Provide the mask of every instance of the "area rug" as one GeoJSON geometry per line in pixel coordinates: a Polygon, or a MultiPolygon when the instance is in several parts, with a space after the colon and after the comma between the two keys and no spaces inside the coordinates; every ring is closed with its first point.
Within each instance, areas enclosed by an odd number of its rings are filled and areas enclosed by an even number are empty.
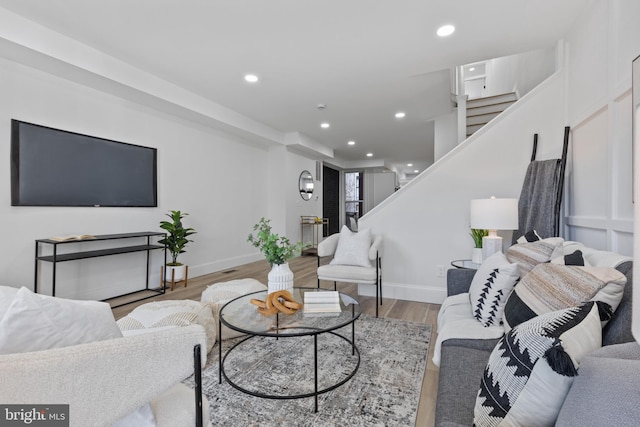
{"type": "MultiPolygon", "coordinates": [[[[240,392],[226,382],[218,383],[218,353],[217,345],[209,355],[207,365],[203,371],[203,391],[210,403],[211,422],[215,426],[414,426],[431,335],[431,325],[362,315],[356,322],[355,334],[356,344],[360,352],[360,366],[353,378],[341,386],[318,397],[318,412],[314,413],[314,398],[282,400],[259,398],[240,392]]],[[[236,382],[254,391],[283,394],[302,394],[313,390],[313,337],[306,337],[273,339],[258,337],[245,342],[228,357],[225,363],[225,373],[236,382]]],[[[352,356],[350,344],[330,334],[323,334],[318,337],[319,362],[319,388],[327,387],[349,374],[357,363],[357,356],[352,356]]],[[[223,342],[223,352],[242,339],[237,338],[223,342]]],[[[351,327],[344,327],[338,333],[351,338],[351,327]]],[[[192,378],[184,382],[193,388],[192,378]]]]}

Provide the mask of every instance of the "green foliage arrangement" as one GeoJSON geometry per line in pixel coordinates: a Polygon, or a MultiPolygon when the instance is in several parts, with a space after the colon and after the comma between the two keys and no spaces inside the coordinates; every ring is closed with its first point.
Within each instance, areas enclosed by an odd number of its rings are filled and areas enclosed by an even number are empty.
{"type": "Polygon", "coordinates": [[[288,238],[279,236],[278,234],[271,232],[270,220],[263,218],[252,228],[257,234],[249,234],[247,239],[254,247],[259,248],[264,255],[266,259],[272,266],[275,264],[283,264],[298,254],[305,246],[301,241],[293,245],[288,238]]]}
{"type": "Polygon", "coordinates": [[[161,244],[166,244],[167,248],[171,254],[172,262],[166,264],[169,266],[179,266],[183,264],[177,261],[179,254],[186,252],[185,248],[188,243],[193,241],[188,239],[188,237],[196,233],[193,228],[185,228],[182,223],[182,219],[189,214],[179,211],[170,211],[170,213],[165,214],[173,221],[161,221],[159,226],[167,232],[167,237],[157,241],[161,244]]]}
{"type": "Polygon", "coordinates": [[[482,241],[483,237],[488,235],[488,230],[480,229],[471,229],[471,233],[470,234],[474,241],[475,248],[482,248],[482,241]]]}

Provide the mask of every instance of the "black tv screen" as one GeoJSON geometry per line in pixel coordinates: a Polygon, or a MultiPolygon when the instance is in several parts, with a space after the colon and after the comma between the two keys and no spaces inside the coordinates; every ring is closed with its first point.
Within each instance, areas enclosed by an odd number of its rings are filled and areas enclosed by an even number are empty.
{"type": "Polygon", "coordinates": [[[89,136],[19,121],[12,119],[11,148],[11,188],[12,206],[96,206],[119,207],[157,207],[157,149],[89,136]]]}

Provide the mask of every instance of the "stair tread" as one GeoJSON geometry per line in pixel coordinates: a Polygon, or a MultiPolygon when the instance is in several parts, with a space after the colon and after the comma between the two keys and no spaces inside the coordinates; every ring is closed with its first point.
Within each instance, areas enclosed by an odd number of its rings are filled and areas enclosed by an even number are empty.
{"type": "Polygon", "coordinates": [[[478,106],[469,106],[468,105],[467,110],[471,110],[489,107],[494,106],[498,106],[505,105],[505,109],[510,105],[516,102],[515,100],[513,101],[507,101],[493,104],[489,104],[478,106]]]}
{"type": "Polygon", "coordinates": [[[503,97],[512,96],[516,97],[516,93],[514,92],[508,92],[510,93],[505,93],[483,97],[471,99],[468,99],[467,102],[479,100],[487,100],[487,99],[503,97]]]}

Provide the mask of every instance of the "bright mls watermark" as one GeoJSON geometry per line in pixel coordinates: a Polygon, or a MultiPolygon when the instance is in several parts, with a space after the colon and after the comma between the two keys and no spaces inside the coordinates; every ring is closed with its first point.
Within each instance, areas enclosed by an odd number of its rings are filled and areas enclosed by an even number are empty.
{"type": "Polygon", "coordinates": [[[14,404],[8,405],[0,404],[0,427],[28,426],[43,427],[69,427],[69,405],[65,404],[43,405],[30,405],[14,404]]]}

